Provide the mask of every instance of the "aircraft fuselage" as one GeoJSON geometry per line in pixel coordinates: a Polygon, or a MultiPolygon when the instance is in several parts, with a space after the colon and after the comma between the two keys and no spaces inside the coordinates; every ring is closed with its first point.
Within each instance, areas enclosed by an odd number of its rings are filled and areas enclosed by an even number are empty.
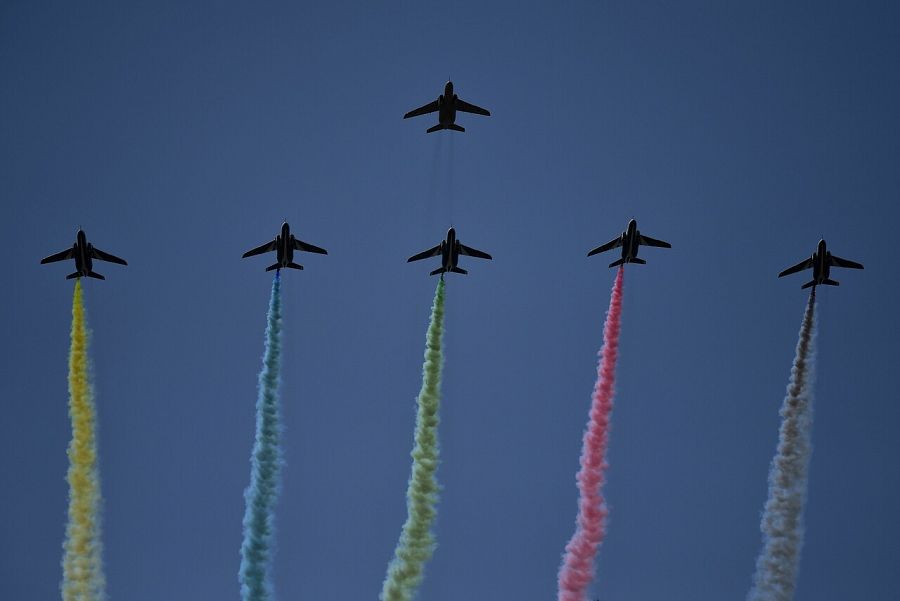
{"type": "Polygon", "coordinates": [[[444,94],[441,95],[438,100],[439,114],[439,123],[443,125],[454,124],[456,116],[456,96],[453,90],[453,86],[452,82],[448,82],[445,86],[444,94]]]}
{"type": "Polygon", "coordinates": [[[277,261],[283,268],[293,262],[294,247],[293,242],[293,236],[290,232],[289,224],[286,221],[282,226],[281,233],[276,236],[276,245],[277,261]]]}
{"type": "Polygon", "coordinates": [[[446,240],[441,243],[442,261],[442,266],[446,272],[457,267],[459,254],[459,243],[456,239],[455,229],[451,227],[448,231],[446,240]]]}
{"type": "Polygon", "coordinates": [[[76,272],[86,277],[92,270],[91,245],[87,242],[85,233],[79,229],[74,247],[74,255],[76,272]]]}
{"type": "Polygon", "coordinates": [[[636,220],[630,220],[626,230],[623,234],[623,240],[621,257],[627,261],[629,261],[638,255],[640,243],[640,235],[636,225],[636,220]]]}
{"type": "Polygon", "coordinates": [[[822,284],[823,281],[830,278],[830,253],[827,249],[825,239],[819,241],[816,252],[812,255],[813,271],[813,280],[818,284],[822,284]]]}

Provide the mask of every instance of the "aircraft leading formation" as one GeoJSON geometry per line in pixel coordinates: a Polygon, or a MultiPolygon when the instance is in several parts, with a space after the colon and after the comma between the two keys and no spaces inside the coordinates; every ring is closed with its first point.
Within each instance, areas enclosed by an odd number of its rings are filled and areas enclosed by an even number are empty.
{"type": "Polygon", "coordinates": [[[445,84],[444,93],[434,101],[406,113],[403,118],[405,119],[438,111],[439,124],[427,129],[425,133],[432,133],[439,130],[448,129],[462,132],[466,131],[463,127],[455,124],[456,112],[461,111],[490,117],[490,111],[464,101],[455,94],[452,80],[445,84]]]}
{"type": "MultiPolygon", "coordinates": [[[[453,81],[447,81],[443,93],[436,100],[406,113],[404,119],[438,112],[438,124],[427,129],[426,134],[442,130],[464,132],[465,128],[455,123],[457,111],[487,116],[491,114],[488,110],[462,100],[454,91],[453,81]]],[[[74,259],[76,271],[68,275],[66,279],[89,277],[104,280],[104,276],[93,271],[93,259],[125,265],[127,261],[98,249],[89,243],[83,230],[79,229],[73,247],[42,259],[41,264],[74,259]]],[[[319,254],[327,254],[326,250],[298,239],[291,233],[289,224],[285,221],[275,239],[243,253],[243,258],[276,251],[276,262],[268,267],[266,271],[286,268],[302,270],[303,266],[294,262],[294,251],[300,251],[319,254]]],[[[443,241],[429,249],[409,257],[407,263],[441,255],[441,266],[429,274],[443,276],[449,272],[466,275],[468,272],[458,266],[459,255],[491,260],[490,254],[462,244],[456,236],[456,229],[451,227],[443,241]]],[[[803,289],[818,285],[838,286],[840,282],[830,279],[830,267],[864,269],[862,264],[833,255],[827,249],[825,240],[821,239],[811,257],[779,273],[778,278],[808,269],[813,268],[813,279],[802,286],[803,289]]],[[[635,219],[631,219],[626,229],[621,235],[589,252],[590,256],[621,247],[621,258],[610,263],[610,268],[628,263],[645,264],[645,260],[638,257],[639,247],[643,245],[670,249],[672,244],[640,234],[635,219]]]]}

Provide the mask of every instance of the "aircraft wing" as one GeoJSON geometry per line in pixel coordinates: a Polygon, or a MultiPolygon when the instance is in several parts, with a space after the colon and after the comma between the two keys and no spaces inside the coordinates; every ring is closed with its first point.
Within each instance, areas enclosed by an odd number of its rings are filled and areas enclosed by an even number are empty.
{"type": "Polygon", "coordinates": [[[830,264],[837,267],[859,269],[864,269],[863,265],[859,263],[841,258],[831,254],[830,259],[830,264]]]}
{"type": "Polygon", "coordinates": [[[430,249],[417,254],[410,257],[407,262],[411,262],[419,260],[436,256],[441,253],[441,245],[439,244],[434,247],[430,249]]]}
{"type": "Polygon", "coordinates": [[[92,247],[91,254],[93,258],[104,261],[118,264],[123,265],[127,265],[127,262],[125,260],[105,252],[95,247],[92,247]]]}
{"type": "Polygon", "coordinates": [[[484,259],[490,260],[493,258],[489,254],[484,252],[467,246],[460,243],[460,253],[464,255],[484,259]]]}
{"type": "Polygon", "coordinates": [[[434,112],[438,110],[438,100],[436,100],[423,106],[408,112],[404,115],[404,119],[418,116],[434,112]]]}
{"type": "Polygon", "coordinates": [[[276,243],[274,239],[272,241],[250,250],[246,252],[242,255],[242,258],[245,258],[273,251],[276,249],[276,243]]]}
{"type": "Polygon", "coordinates": [[[667,243],[667,242],[651,238],[646,236],[640,235],[639,243],[642,245],[657,247],[667,248],[671,248],[671,244],[667,243]]]}
{"type": "Polygon", "coordinates": [[[39,263],[44,264],[71,259],[74,257],[74,251],[73,247],[68,249],[60,252],[49,256],[44,258],[39,263]]]}
{"type": "Polygon", "coordinates": [[[293,242],[295,250],[305,251],[306,252],[322,254],[327,254],[327,250],[305,242],[301,241],[295,238],[293,242]]]}
{"type": "Polygon", "coordinates": [[[456,106],[457,110],[465,112],[477,114],[485,116],[490,116],[490,112],[487,110],[472,104],[468,103],[457,97],[456,100],[456,106]]]}
{"type": "Polygon", "coordinates": [[[596,248],[590,251],[587,256],[591,256],[622,246],[622,236],[620,236],[603,245],[596,248]]]}
{"type": "Polygon", "coordinates": [[[794,266],[790,267],[779,273],[778,277],[782,277],[788,275],[813,267],[813,261],[811,257],[802,261],[794,266]]]}

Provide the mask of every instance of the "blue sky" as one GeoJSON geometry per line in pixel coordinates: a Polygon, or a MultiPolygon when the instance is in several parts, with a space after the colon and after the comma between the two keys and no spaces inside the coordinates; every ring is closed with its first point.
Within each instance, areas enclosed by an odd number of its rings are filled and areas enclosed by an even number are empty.
{"type": "Polygon", "coordinates": [[[896,75],[900,11],[892,3],[584,2],[460,3],[139,3],[5,2],[0,7],[0,181],[7,292],[0,299],[3,338],[0,435],[0,591],[10,598],[52,598],[57,593],[66,502],[66,360],[72,288],[63,266],[40,267],[37,260],[71,244],[79,224],[98,247],[129,259],[129,266],[102,265],[107,282],[86,282],[99,413],[107,575],[111,599],[236,598],[241,525],[270,278],[265,259],[240,261],[241,252],[273,237],[285,217],[299,238],[329,249],[328,257],[301,255],[306,271],[285,274],[283,395],[286,457],[274,581],[281,598],[375,598],[405,515],[404,496],[426,325],[434,284],[429,264],[406,265],[406,257],[438,242],[452,221],[462,241],[495,255],[448,282],[438,543],[420,599],[553,599],[560,556],[574,525],[574,477],[613,272],[586,251],[614,237],[633,215],[646,234],[672,242],[673,250],[647,249],[647,266],[628,267],[607,495],[613,512],[594,591],[604,601],[741,599],[750,585],[781,403],[806,297],[801,276],[778,281],[777,272],[809,255],[822,234],[836,254],[865,263],[865,272],[834,272],[842,287],[822,291],[811,478],[798,601],[893,598],[900,551],[896,370],[895,231],[900,195],[900,84],[896,75]],[[402,113],[436,98],[449,74],[462,98],[492,110],[492,117],[460,116],[466,134],[425,134],[431,118],[402,121],[402,113]]]}

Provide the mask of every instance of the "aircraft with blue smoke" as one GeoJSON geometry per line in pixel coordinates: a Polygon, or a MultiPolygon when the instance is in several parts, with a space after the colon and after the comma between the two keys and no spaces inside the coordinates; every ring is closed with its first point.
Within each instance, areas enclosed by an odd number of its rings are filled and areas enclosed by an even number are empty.
{"type": "Polygon", "coordinates": [[[446,239],[434,247],[410,257],[407,262],[411,262],[440,255],[442,259],[442,266],[429,274],[432,275],[441,274],[442,279],[444,273],[451,272],[466,275],[467,271],[458,267],[459,256],[464,255],[488,260],[492,259],[491,255],[484,252],[462,244],[456,237],[455,228],[451,227],[447,233],[446,239]]]}
{"type": "Polygon", "coordinates": [[[40,264],[46,264],[71,259],[75,260],[76,271],[68,275],[65,279],[71,279],[83,277],[88,277],[105,280],[104,276],[93,271],[93,259],[124,265],[128,265],[125,260],[96,248],[88,242],[84,231],[78,228],[75,242],[71,248],[41,259],[40,264]]]}
{"type": "Polygon", "coordinates": [[[272,241],[243,253],[242,258],[254,256],[274,251],[277,251],[277,262],[267,267],[266,271],[285,268],[304,270],[303,266],[298,264],[293,261],[295,251],[302,251],[320,254],[327,254],[326,250],[298,239],[291,233],[289,224],[285,221],[282,226],[280,232],[272,241]]]}
{"type": "Polygon", "coordinates": [[[830,279],[830,267],[838,267],[856,269],[864,269],[862,264],[833,255],[827,249],[825,239],[820,239],[815,252],[807,259],[779,273],[778,278],[811,268],[813,269],[813,279],[802,286],[801,290],[818,285],[825,285],[838,286],[840,282],[830,279]]]}
{"type": "Polygon", "coordinates": [[[627,229],[618,237],[605,244],[590,251],[587,256],[589,257],[618,247],[622,247],[621,258],[609,264],[609,267],[613,267],[628,263],[646,264],[645,260],[638,257],[639,247],[641,245],[665,248],[672,248],[669,243],[642,235],[637,228],[636,219],[631,219],[628,224],[627,229]]]}
{"type": "Polygon", "coordinates": [[[432,102],[406,113],[403,118],[405,119],[438,111],[438,124],[426,130],[427,134],[444,129],[448,129],[461,132],[466,131],[462,126],[455,124],[456,112],[461,111],[490,117],[490,111],[464,101],[455,94],[452,81],[448,81],[445,86],[444,93],[432,102]]]}

